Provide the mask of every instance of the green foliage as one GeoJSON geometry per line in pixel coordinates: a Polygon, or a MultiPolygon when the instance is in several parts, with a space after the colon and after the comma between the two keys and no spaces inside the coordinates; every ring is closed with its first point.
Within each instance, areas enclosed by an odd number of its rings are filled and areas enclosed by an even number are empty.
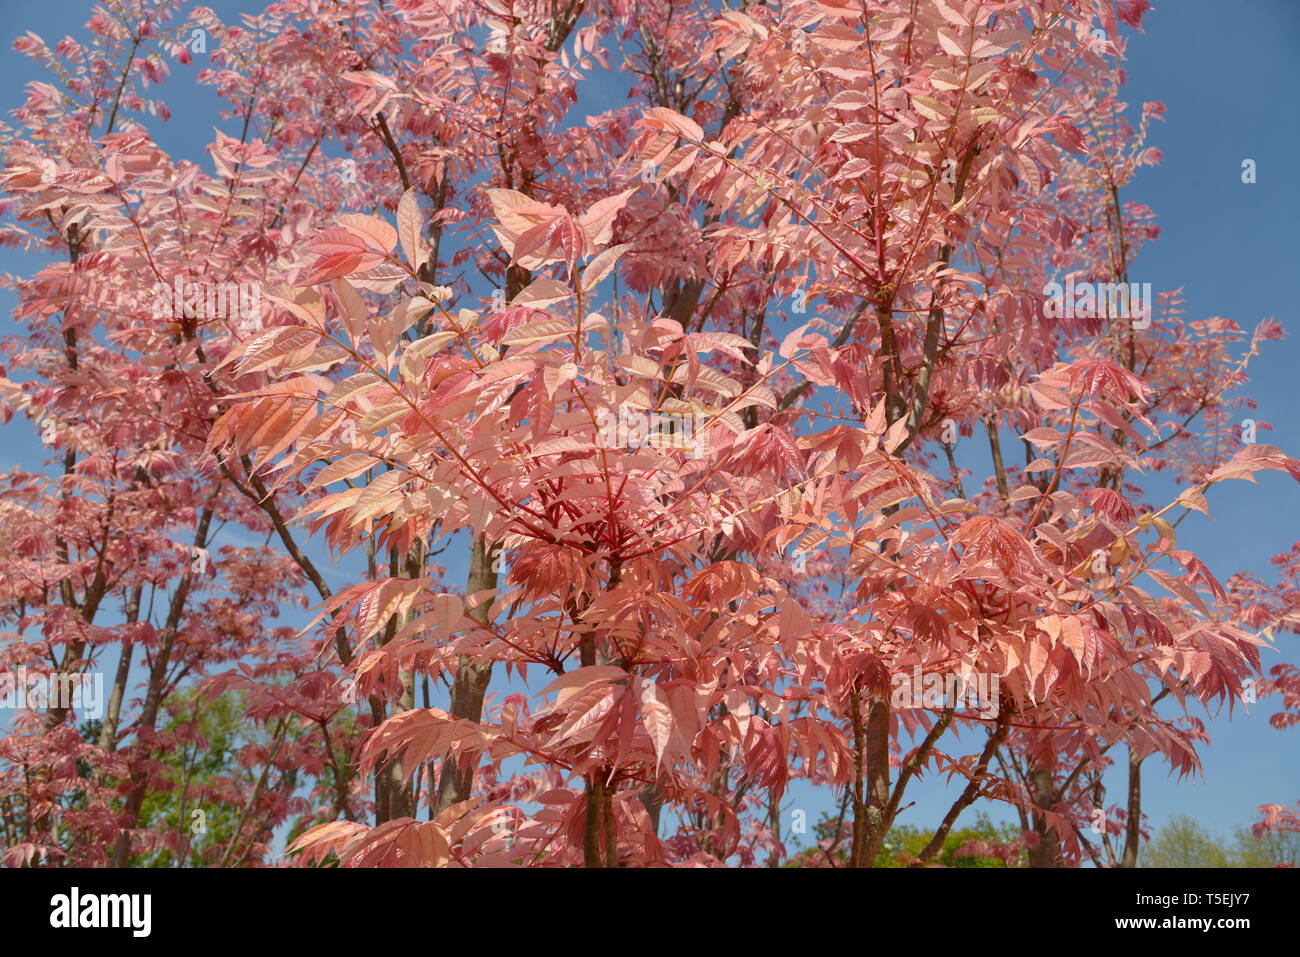
{"type": "MultiPolygon", "coordinates": [[[[1019,828],[1008,824],[995,825],[985,813],[980,813],[971,826],[953,829],[944,840],[941,851],[933,863],[949,867],[968,868],[1005,868],[1003,861],[992,857],[958,855],[957,851],[967,842],[977,840],[1005,844],[1018,840],[1020,833],[1019,828]]],[[[906,867],[908,862],[916,858],[929,843],[935,832],[931,830],[922,831],[911,825],[900,825],[891,829],[874,866],[879,867],[906,867]]]]}
{"type": "Polygon", "coordinates": [[[1268,833],[1257,839],[1249,827],[1240,827],[1234,834],[1236,844],[1235,853],[1240,867],[1274,867],[1284,863],[1300,867],[1300,833],[1294,832],[1268,833]]]}
{"type": "MultiPolygon", "coordinates": [[[[1008,865],[993,857],[958,855],[958,850],[967,842],[977,840],[1005,844],[1018,840],[1019,828],[1009,824],[995,825],[986,813],[980,813],[971,825],[955,829],[946,836],[939,854],[932,864],[962,868],[1002,868],[1008,865]]],[[[928,844],[935,833],[934,829],[922,830],[912,825],[895,825],[889,832],[874,865],[878,868],[902,868],[917,857],[928,844]]],[[[817,846],[801,850],[785,866],[800,867],[827,856],[821,847],[832,838],[837,820],[827,814],[815,826],[817,846]]],[[[848,841],[843,841],[834,853],[837,864],[846,863],[848,856],[848,841]]]]}
{"type": "Polygon", "coordinates": [[[1273,867],[1283,863],[1300,864],[1300,834],[1292,833],[1267,834],[1257,839],[1249,827],[1239,827],[1229,839],[1208,830],[1186,815],[1177,815],[1161,828],[1151,840],[1143,846],[1139,855],[1139,866],[1152,868],[1273,867]]]}
{"type": "Polygon", "coordinates": [[[243,732],[244,696],[230,692],[211,701],[193,693],[178,696],[172,702],[166,731],[179,737],[179,747],[160,756],[168,768],[164,773],[172,786],[148,793],[142,809],[140,826],[174,836],[173,847],[160,849],[134,860],[132,865],[161,868],[208,863],[204,850],[229,840],[234,834],[241,808],[210,798],[219,779],[238,775],[237,753],[247,739],[243,732]]]}

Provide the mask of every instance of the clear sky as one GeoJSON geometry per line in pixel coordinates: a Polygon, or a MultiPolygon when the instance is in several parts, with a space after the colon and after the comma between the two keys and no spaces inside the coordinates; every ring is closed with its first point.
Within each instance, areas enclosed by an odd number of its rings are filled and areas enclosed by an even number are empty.
{"type": "MultiPolygon", "coordinates": [[[[1262,318],[1273,317],[1288,331],[1287,339],[1270,344],[1251,368],[1252,381],[1243,392],[1258,401],[1255,417],[1274,426],[1259,438],[1295,455],[1300,449],[1300,317],[1287,285],[1295,280],[1300,243],[1294,227],[1300,208],[1294,156],[1300,148],[1300,88],[1295,73],[1300,56],[1300,4],[1290,0],[1163,0],[1143,19],[1145,34],[1129,37],[1127,102],[1163,101],[1167,108],[1163,124],[1155,121],[1149,142],[1164,153],[1161,165],[1144,168],[1127,193],[1156,211],[1162,230],[1160,238],[1144,247],[1130,274],[1158,290],[1182,287],[1188,319],[1228,316],[1249,330],[1262,318]],[[1242,160],[1256,160],[1256,183],[1242,183],[1242,160]]],[[[1154,768],[1144,769],[1145,806],[1155,824],[1180,811],[1223,831],[1249,819],[1261,802],[1293,803],[1300,795],[1300,735],[1270,729],[1266,717],[1274,711],[1266,698],[1243,715],[1210,723],[1211,746],[1202,749],[1205,781],[1179,783],[1154,768]]],[[[1290,549],[1300,535],[1300,485],[1273,473],[1260,477],[1258,486],[1233,481],[1210,493],[1212,522],[1195,513],[1179,526],[1180,543],[1195,550],[1220,578],[1244,568],[1271,579],[1267,558],[1290,549]]],[[[1300,659],[1300,636],[1281,635],[1277,652],[1263,656],[1266,665],[1300,659]]],[[[1119,779],[1107,784],[1112,796],[1122,793],[1119,779]]]]}
{"type": "MultiPolygon", "coordinates": [[[[1295,0],[1162,0],[1144,19],[1144,35],[1125,29],[1129,41],[1126,97],[1136,115],[1144,101],[1159,100],[1167,106],[1164,121],[1154,121],[1148,144],[1163,151],[1162,164],[1144,168],[1123,196],[1154,208],[1163,231],[1130,268],[1132,281],[1151,283],[1156,291],[1182,287],[1188,319],[1228,316],[1249,330],[1262,318],[1275,317],[1288,331],[1288,339],[1267,344],[1243,393],[1259,401],[1255,418],[1273,425],[1258,438],[1300,455],[1300,320],[1286,283],[1295,281],[1300,190],[1294,164],[1300,151],[1300,87],[1294,70],[1300,61],[1300,3],[1295,0]],[[1242,160],[1256,162],[1256,183],[1241,182],[1242,160]]],[[[1268,726],[1268,699],[1227,721],[1226,715],[1207,724],[1213,742],[1201,750],[1206,777],[1179,783],[1152,761],[1144,769],[1145,808],[1154,826],[1181,812],[1223,832],[1250,822],[1260,803],[1293,803],[1300,795],[1300,730],[1279,733],[1268,726]]],[[[1179,528],[1179,542],[1196,550],[1221,579],[1243,568],[1271,578],[1267,560],[1300,539],[1300,485],[1276,473],[1261,473],[1258,486],[1230,482],[1209,496],[1213,521],[1192,514],[1179,528]]],[[[199,66],[172,64],[173,76],[160,94],[173,111],[172,121],[150,125],[157,142],[172,153],[211,166],[204,151],[215,125],[237,136],[237,123],[217,119],[218,99],[192,79],[199,66]]],[[[0,36],[8,41],[30,29],[52,43],[70,30],[79,36],[91,5],[75,0],[34,3],[0,0],[0,36]]],[[[22,101],[24,83],[45,77],[6,41],[0,53],[0,110],[7,112],[22,101]]],[[[45,454],[26,419],[0,427],[0,468],[37,465],[45,454]]],[[[917,804],[899,820],[925,827],[936,823],[953,797],[939,781],[926,781],[908,794],[917,804]]],[[[810,822],[830,806],[828,796],[796,785],[789,805],[807,810],[810,822]]],[[[1264,663],[1300,659],[1300,636],[1282,635],[1264,663]]],[[[0,272],[30,273],[38,262],[10,250],[0,250],[0,272]]],[[[584,98],[572,115],[575,121],[612,103],[621,87],[601,84],[611,101],[584,98]]],[[[236,11],[262,9],[256,0],[208,0],[229,23],[236,11]]],[[[12,297],[0,291],[0,333],[12,332],[12,297]]],[[[451,582],[464,582],[464,560],[445,552],[451,582]]],[[[986,474],[986,459],[959,449],[959,456],[980,476],[986,474]]],[[[1109,801],[1121,800],[1125,784],[1120,772],[1108,779],[1109,801]]],[[[334,569],[331,584],[345,583],[345,569],[334,569]]],[[[1149,493],[1155,501],[1163,487],[1153,483],[1149,493]]]]}

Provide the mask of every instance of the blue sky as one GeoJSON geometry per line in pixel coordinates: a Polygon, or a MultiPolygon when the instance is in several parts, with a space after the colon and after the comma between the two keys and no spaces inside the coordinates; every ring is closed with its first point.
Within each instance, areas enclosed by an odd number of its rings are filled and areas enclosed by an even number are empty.
{"type": "MultiPolygon", "coordinates": [[[[1151,283],[1156,291],[1182,287],[1187,318],[1230,317],[1249,330],[1262,318],[1275,317],[1290,334],[1253,363],[1247,394],[1259,402],[1254,417],[1274,426],[1259,439],[1300,454],[1300,399],[1295,388],[1300,362],[1300,318],[1286,285],[1296,275],[1296,224],[1300,207],[1294,159],[1300,152],[1300,87],[1293,72],[1300,59],[1300,4],[1290,0],[1164,0],[1144,18],[1144,35],[1125,30],[1129,42],[1125,99],[1136,113],[1147,100],[1166,104],[1164,122],[1154,121],[1148,143],[1164,153],[1161,165],[1143,168],[1124,196],[1154,208],[1162,230],[1158,240],[1147,244],[1130,270],[1132,280],[1151,283]],[[1242,160],[1256,162],[1256,183],[1241,182],[1242,160]]],[[[1153,761],[1144,766],[1145,807],[1154,826],[1181,812],[1223,832],[1250,822],[1259,803],[1293,803],[1300,794],[1300,731],[1278,732],[1267,726],[1268,700],[1207,725],[1213,743],[1202,749],[1205,778],[1177,782],[1153,761]]],[[[1243,568],[1271,578],[1267,560],[1300,539],[1300,485],[1276,473],[1262,473],[1257,486],[1232,482],[1210,493],[1212,521],[1193,514],[1179,528],[1179,543],[1194,548],[1221,579],[1243,568]]],[[[237,135],[237,122],[218,120],[216,96],[192,80],[198,67],[172,63],[173,77],[161,90],[174,115],[169,123],[153,122],[150,129],[163,148],[211,167],[204,150],[216,126],[237,135]]],[[[0,35],[10,39],[30,29],[52,43],[69,30],[79,31],[90,5],[70,0],[35,5],[5,0],[0,6],[0,35]]],[[[0,429],[0,468],[38,465],[45,453],[27,421],[18,419],[0,429]]],[[[24,83],[44,77],[6,42],[0,52],[0,110],[20,104],[24,83]]],[[[925,827],[940,819],[953,795],[933,779],[908,791],[915,805],[899,820],[925,827]]],[[[810,822],[831,805],[828,794],[796,785],[788,804],[807,811],[810,822]]],[[[1300,636],[1281,635],[1264,663],[1299,659],[1300,636]]],[[[0,272],[31,273],[38,260],[0,249],[0,272]]],[[[582,100],[571,115],[574,121],[611,104],[620,86],[600,84],[606,102],[582,100]]],[[[230,22],[236,11],[262,9],[254,0],[218,0],[208,3],[230,22]]],[[[980,449],[959,447],[959,459],[979,476],[987,474],[987,455],[980,449]]],[[[464,582],[464,561],[455,545],[444,554],[452,582],[464,582]]],[[[0,332],[12,332],[12,296],[0,292],[0,332]]],[[[1122,772],[1108,779],[1109,800],[1119,800],[1125,790],[1122,772]]],[[[329,574],[335,586],[347,582],[347,568],[329,574]]],[[[1161,500],[1161,483],[1150,483],[1150,500],[1161,500]]]]}
{"type": "MultiPolygon", "coordinates": [[[[1289,333],[1287,339],[1269,344],[1251,367],[1252,382],[1242,391],[1258,401],[1255,417],[1274,426],[1259,438],[1294,454],[1300,449],[1300,396],[1296,388],[1300,346],[1300,318],[1287,284],[1294,279],[1300,246],[1293,226],[1300,209],[1293,159],[1300,145],[1300,87],[1294,76],[1300,53],[1300,5],[1288,0],[1247,0],[1232,5],[1203,0],[1163,0],[1143,20],[1145,35],[1129,35],[1127,101],[1138,109],[1143,101],[1160,100],[1167,106],[1164,122],[1154,122],[1149,142],[1163,151],[1163,163],[1142,170],[1127,194],[1156,210],[1162,230],[1159,239],[1145,246],[1130,273],[1158,290],[1182,287],[1188,318],[1231,317],[1248,330],[1264,317],[1275,317],[1289,333]],[[1242,163],[1247,157],[1256,160],[1256,183],[1242,183],[1242,163]]],[[[1211,746],[1202,749],[1205,780],[1177,782],[1154,767],[1144,767],[1145,804],[1154,824],[1179,811],[1224,831],[1252,817],[1255,806],[1266,802],[1293,803],[1300,795],[1300,735],[1272,730],[1266,720],[1273,710],[1266,699],[1243,714],[1210,723],[1211,746]]],[[[1300,540],[1300,486],[1287,476],[1261,475],[1258,486],[1232,481],[1210,492],[1212,522],[1195,513],[1179,526],[1179,543],[1195,550],[1220,577],[1244,568],[1271,579],[1266,560],[1300,540]]],[[[1282,635],[1264,664],[1297,660],[1300,636],[1282,635]]],[[[1123,782],[1113,779],[1107,789],[1116,796],[1123,782]]]]}

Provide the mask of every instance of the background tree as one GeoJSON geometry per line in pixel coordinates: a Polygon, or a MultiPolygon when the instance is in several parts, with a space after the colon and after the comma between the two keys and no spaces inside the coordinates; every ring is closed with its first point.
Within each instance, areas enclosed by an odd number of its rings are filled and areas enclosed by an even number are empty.
{"type": "Polygon", "coordinates": [[[1249,827],[1238,827],[1229,839],[1213,833],[1185,815],[1177,815],[1161,828],[1143,848],[1142,866],[1157,868],[1252,867],[1295,866],[1300,845],[1294,833],[1269,833],[1257,837],[1249,827]]]}

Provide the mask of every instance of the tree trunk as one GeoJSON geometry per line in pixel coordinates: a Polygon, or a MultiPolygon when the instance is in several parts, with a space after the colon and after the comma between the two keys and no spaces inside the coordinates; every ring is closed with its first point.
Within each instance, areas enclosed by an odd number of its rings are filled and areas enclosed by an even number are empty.
{"type": "MultiPolygon", "coordinates": [[[[188,571],[181,579],[173,596],[158,653],[150,671],[148,686],[139,724],[139,731],[154,729],[160,708],[170,659],[179,630],[192,579],[188,571]]],[[[112,866],[120,868],[128,865],[130,855],[131,831],[138,823],[148,781],[146,774],[137,768],[131,773],[132,787],[127,798],[112,857],[112,866]]],[[[212,506],[208,505],[200,516],[194,542],[196,547],[204,548],[213,512],[212,506]]],[[[213,491],[210,501],[216,498],[220,485],[213,491]]]]}
{"type": "MultiPolygon", "coordinates": [[[[124,642],[120,655],[119,661],[97,742],[98,746],[104,750],[114,750],[120,719],[121,710],[133,655],[134,646],[133,642],[124,642]]],[[[136,586],[130,594],[126,616],[126,623],[131,624],[138,622],[138,618],[142,592],[142,586],[136,586]]]]}
{"type": "Polygon", "coordinates": [[[854,709],[855,749],[859,754],[858,773],[862,776],[855,782],[853,836],[849,866],[855,868],[874,867],[891,824],[887,810],[890,800],[889,732],[890,720],[890,706],[888,697],[881,695],[870,698],[867,704],[867,718],[864,729],[858,708],[859,700],[855,694],[852,699],[854,709]]]}
{"type": "MultiPolygon", "coordinates": [[[[1039,839],[1037,846],[1029,849],[1029,862],[1031,867],[1055,868],[1060,866],[1060,839],[1055,827],[1048,827],[1044,814],[1036,808],[1032,813],[1033,828],[1039,839]]],[[[1051,768],[1045,765],[1035,765],[1029,772],[1032,799],[1039,808],[1051,810],[1057,802],[1051,768]]]]}
{"type": "MultiPolygon", "coordinates": [[[[451,692],[450,713],[453,717],[476,722],[481,721],[483,702],[492,674],[492,661],[460,655],[451,692]]],[[[435,814],[470,797],[474,769],[455,765],[448,759],[443,764],[439,778],[435,814]]],[[[497,586],[498,576],[494,568],[497,549],[488,550],[484,540],[477,538],[472,547],[466,589],[467,595],[497,586]]],[[[486,623],[491,603],[485,602],[466,610],[470,616],[486,623]]]]}
{"type": "Polygon", "coordinates": [[[1140,838],[1141,808],[1141,787],[1140,770],[1143,758],[1135,756],[1130,747],[1129,754],[1129,772],[1128,803],[1124,852],[1119,865],[1123,868],[1135,868],[1137,864],[1140,838]]]}
{"type": "Polygon", "coordinates": [[[650,818],[655,835],[658,835],[662,807],[664,798],[661,788],[655,784],[648,784],[641,791],[639,797],[650,818]]]}

